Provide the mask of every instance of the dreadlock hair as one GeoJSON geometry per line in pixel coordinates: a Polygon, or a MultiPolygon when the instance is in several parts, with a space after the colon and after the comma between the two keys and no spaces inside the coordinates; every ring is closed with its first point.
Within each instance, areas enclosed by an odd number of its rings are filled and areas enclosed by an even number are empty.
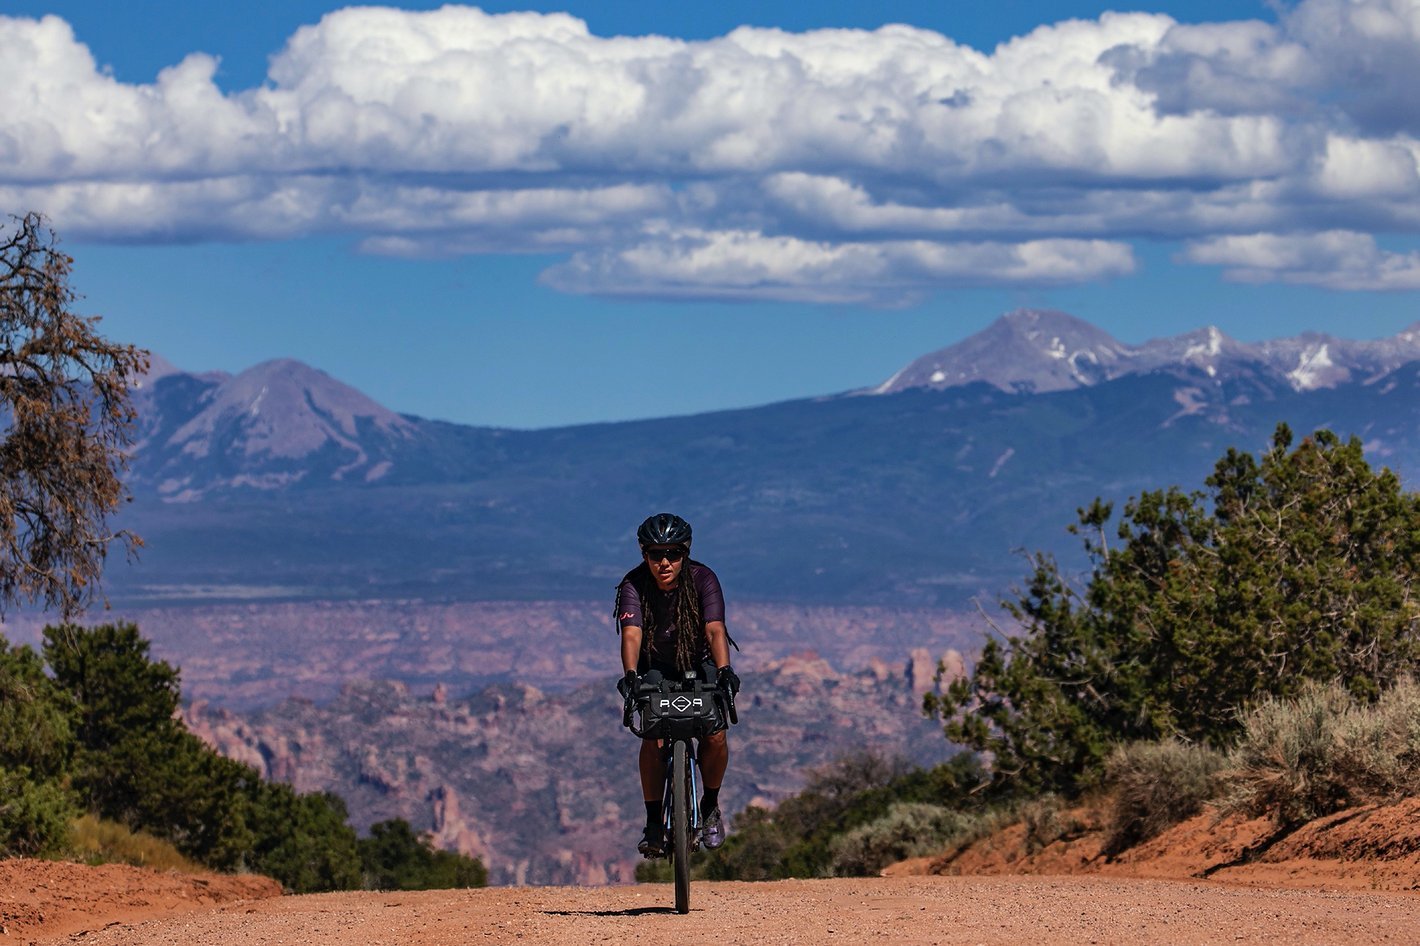
{"type": "MultiPolygon", "coordinates": [[[[674,613],[675,631],[673,660],[678,671],[693,670],[705,635],[699,598],[691,572],[691,566],[702,564],[686,557],[676,588],[671,592],[674,596],[674,613]]],[[[650,596],[662,594],[647,564],[644,561],[625,576],[633,582],[639,598],[643,622],[642,655],[648,659],[658,656],[655,645],[656,635],[656,614],[650,596]]]]}

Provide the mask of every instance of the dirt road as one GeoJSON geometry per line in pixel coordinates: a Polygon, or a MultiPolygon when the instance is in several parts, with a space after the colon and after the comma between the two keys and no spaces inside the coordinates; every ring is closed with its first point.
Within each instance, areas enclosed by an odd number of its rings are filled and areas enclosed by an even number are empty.
{"type": "Polygon", "coordinates": [[[688,917],[669,910],[669,887],[519,888],[379,894],[349,893],[249,901],[41,942],[107,946],[441,946],[495,944],[554,946],[687,943],[744,944],[1045,944],[1289,944],[1295,946],[1420,942],[1420,894],[1243,887],[1216,883],[1080,877],[903,877],[760,883],[697,883],[688,917]]]}

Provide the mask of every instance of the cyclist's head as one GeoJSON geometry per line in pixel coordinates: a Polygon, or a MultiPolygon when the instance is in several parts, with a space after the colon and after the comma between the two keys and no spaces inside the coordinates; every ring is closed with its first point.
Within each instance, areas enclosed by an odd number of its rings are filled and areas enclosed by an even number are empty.
{"type": "Polygon", "coordinates": [[[668,513],[658,513],[647,518],[637,530],[638,543],[643,550],[653,546],[666,547],[679,547],[688,552],[692,538],[692,529],[688,522],[676,515],[668,513]]]}

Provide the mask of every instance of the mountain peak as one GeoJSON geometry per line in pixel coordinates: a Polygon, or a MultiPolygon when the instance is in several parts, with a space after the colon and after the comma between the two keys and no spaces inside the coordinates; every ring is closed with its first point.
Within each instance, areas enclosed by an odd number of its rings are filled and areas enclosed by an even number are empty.
{"type": "Polygon", "coordinates": [[[1111,376],[1115,366],[1127,353],[1127,349],[1106,332],[1077,317],[1054,310],[1019,309],[1002,316],[985,329],[955,345],[919,358],[873,391],[876,395],[914,388],[942,389],[977,382],[986,382],[1004,390],[1044,392],[1087,386],[1111,376]]]}
{"type": "Polygon", "coordinates": [[[238,374],[219,387],[207,408],[178,432],[179,438],[192,433],[209,432],[231,416],[245,416],[247,452],[289,457],[303,456],[332,439],[342,441],[358,436],[361,420],[367,421],[378,429],[395,432],[411,426],[409,422],[354,388],[334,379],[323,371],[293,359],[283,358],[263,362],[238,374]]]}
{"type": "Polygon", "coordinates": [[[1371,381],[1408,362],[1420,359],[1420,321],[1388,340],[1352,341],[1314,332],[1253,344],[1239,342],[1212,326],[1134,346],[1120,343],[1107,333],[1074,316],[1057,311],[1022,309],[1003,315],[984,330],[952,346],[919,358],[869,393],[882,394],[917,388],[942,389],[982,381],[1006,391],[1046,392],[1093,385],[1126,375],[1173,369],[1201,371],[1214,378],[1224,378],[1244,370],[1261,371],[1300,391],[1334,387],[1351,380],[1371,381]]]}
{"type": "Polygon", "coordinates": [[[147,464],[158,469],[159,491],[171,499],[190,499],[215,486],[281,487],[315,474],[338,480],[356,477],[374,481],[389,473],[389,444],[413,437],[417,425],[322,371],[291,358],[265,361],[233,376],[211,378],[201,398],[201,408],[178,426],[144,442],[147,464]],[[207,471],[194,476],[193,463],[207,471]],[[243,471],[232,477],[231,469],[243,471]]]}

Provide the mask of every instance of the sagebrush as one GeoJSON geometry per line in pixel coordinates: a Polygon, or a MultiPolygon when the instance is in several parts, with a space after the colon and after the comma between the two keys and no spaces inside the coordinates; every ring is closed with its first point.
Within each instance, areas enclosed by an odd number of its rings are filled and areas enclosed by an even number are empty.
{"type": "Polygon", "coordinates": [[[1391,800],[1420,793],[1420,686],[1410,677],[1385,690],[1374,704],[1359,703],[1341,684],[1309,684],[1294,699],[1265,698],[1243,716],[1243,734],[1230,755],[1224,809],[1256,817],[1268,815],[1280,826],[1293,826],[1350,806],[1391,800]]]}
{"type": "Polygon", "coordinates": [[[1219,774],[1226,762],[1225,754],[1208,747],[1169,739],[1158,742],[1136,742],[1117,747],[1107,760],[1105,782],[1109,792],[1104,819],[1104,853],[1111,856],[1157,835],[1169,827],[1199,813],[1218,790],[1219,774]]]}
{"type": "Polygon", "coordinates": [[[952,837],[966,828],[971,816],[936,805],[917,803],[899,803],[893,805],[885,816],[853,829],[838,837],[830,846],[832,873],[837,876],[866,876],[876,874],[889,864],[905,859],[939,852],[952,837]]]}

